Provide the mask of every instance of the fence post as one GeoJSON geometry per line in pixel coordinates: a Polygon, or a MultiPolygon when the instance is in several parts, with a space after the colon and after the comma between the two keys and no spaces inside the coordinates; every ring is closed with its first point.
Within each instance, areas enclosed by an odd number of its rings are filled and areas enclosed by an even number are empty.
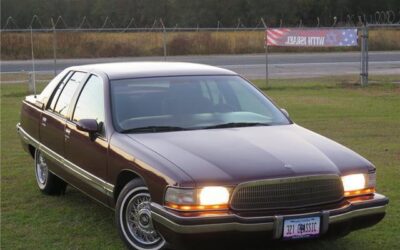
{"type": "Polygon", "coordinates": [[[160,22],[162,26],[163,30],[163,46],[164,56],[164,60],[167,61],[167,34],[165,26],[161,18],[160,21],[160,22]]]}
{"type": "Polygon", "coordinates": [[[265,79],[266,88],[270,87],[269,86],[269,64],[268,51],[267,34],[267,26],[263,18],[261,18],[261,20],[265,29],[264,48],[265,46],[265,58],[266,66],[265,70],[266,76],[266,81],[265,79]]]}
{"type": "Polygon", "coordinates": [[[368,84],[368,66],[369,62],[368,53],[368,27],[366,23],[362,28],[361,41],[361,71],[360,78],[361,86],[367,86],[368,84]]]}
{"type": "Polygon", "coordinates": [[[54,66],[54,76],[56,76],[57,72],[57,68],[56,70],[57,64],[57,57],[56,53],[57,49],[56,32],[56,29],[55,24],[53,18],[51,18],[51,22],[53,30],[53,50],[54,66]]]}

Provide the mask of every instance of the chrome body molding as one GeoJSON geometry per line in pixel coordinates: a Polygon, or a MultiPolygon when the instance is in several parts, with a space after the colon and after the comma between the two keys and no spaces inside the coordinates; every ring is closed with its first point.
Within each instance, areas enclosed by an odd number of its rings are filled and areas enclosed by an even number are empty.
{"type": "Polygon", "coordinates": [[[355,210],[342,214],[331,216],[329,218],[329,223],[338,223],[355,217],[359,217],[363,216],[376,214],[379,213],[385,213],[386,209],[386,206],[377,206],[379,207],[374,207],[361,209],[359,210],[355,210]]]}
{"type": "Polygon", "coordinates": [[[269,231],[273,230],[274,226],[273,222],[258,223],[250,224],[246,224],[238,222],[218,223],[211,224],[191,225],[184,225],[178,224],[167,218],[153,211],[152,212],[152,219],[156,221],[165,226],[171,230],[177,233],[186,234],[192,234],[207,233],[216,232],[235,231],[244,232],[265,231],[269,231]]]}
{"type": "Polygon", "coordinates": [[[80,179],[87,184],[99,191],[113,198],[114,185],[111,184],[103,180],[81,168],[75,164],[69,161],[63,157],[41,143],[36,139],[31,136],[18,124],[17,124],[16,128],[21,137],[24,142],[33,146],[38,149],[47,157],[55,161],[59,164],[64,167],[64,170],[68,171],[72,175],[80,179]]]}
{"type": "Polygon", "coordinates": [[[27,133],[22,128],[19,123],[16,126],[17,131],[21,138],[24,142],[29,144],[37,148],[38,146],[39,148],[39,141],[34,138],[27,133]]]}
{"type": "MultiPolygon", "coordinates": [[[[362,218],[367,216],[380,215],[385,215],[386,204],[369,207],[356,208],[351,205],[338,209],[326,210],[307,213],[284,215],[249,217],[243,217],[236,214],[213,215],[201,216],[182,216],[156,203],[151,202],[152,214],[152,219],[156,222],[162,225],[173,232],[183,234],[195,234],[234,231],[245,232],[267,231],[272,233],[272,238],[277,239],[281,238],[283,230],[283,222],[285,218],[291,218],[313,216],[319,216],[322,218],[321,225],[321,234],[326,233],[332,224],[348,221],[357,218],[362,218]]],[[[388,200],[383,196],[378,198],[385,203],[388,200]]]]}

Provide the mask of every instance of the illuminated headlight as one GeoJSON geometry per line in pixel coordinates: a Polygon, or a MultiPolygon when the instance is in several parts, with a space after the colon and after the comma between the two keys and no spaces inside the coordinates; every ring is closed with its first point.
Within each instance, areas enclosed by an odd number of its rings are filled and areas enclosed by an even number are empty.
{"type": "Polygon", "coordinates": [[[205,187],[200,190],[199,195],[199,200],[200,205],[214,205],[227,204],[229,201],[229,196],[230,196],[229,192],[227,188],[223,187],[213,186],[215,187],[205,187]]]}
{"type": "Polygon", "coordinates": [[[375,172],[367,174],[354,174],[343,176],[342,175],[342,180],[344,192],[344,194],[346,197],[362,195],[374,193],[375,192],[376,176],[375,172]]]}
{"type": "Polygon", "coordinates": [[[171,187],[167,189],[165,196],[165,205],[170,208],[178,210],[187,211],[215,210],[227,209],[229,201],[230,195],[230,189],[225,187],[217,186],[210,186],[197,189],[191,189],[179,188],[171,187]]]}
{"type": "Polygon", "coordinates": [[[351,175],[344,176],[342,177],[343,187],[345,192],[353,191],[363,189],[365,188],[365,184],[366,182],[364,174],[353,174],[351,175]]]}

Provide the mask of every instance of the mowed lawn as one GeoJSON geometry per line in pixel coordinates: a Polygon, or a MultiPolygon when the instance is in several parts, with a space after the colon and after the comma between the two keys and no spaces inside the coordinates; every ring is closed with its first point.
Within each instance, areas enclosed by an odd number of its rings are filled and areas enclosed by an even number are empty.
{"type": "MultiPolygon", "coordinates": [[[[265,248],[292,249],[398,249],[400,238],[400,85],[390,81],[398,77],[389,77],[379,84],[374,84],[365,88],[338,79],[292,80],[279,80],[271,81],[271,87],[265,91],[282,107],[286,108],[295,122],[335,140],[349,147],[367,158],[376,165],[378,182],[377,190],[391,198],[385,219],[375,227],[355,232],[344,238],[334,241],[321,240],[290,243],[265,243],[265,248]]],[[[29,155],[22,150],[15,126],[19,119],[20,104],[27,91],[26,84],[1,84],[1,242],[0,249],[122,249],[123,247],[116,230],[112,211],[93,201],[74,189],[68,188],[66,194],[60,197],[43,196],[37,189],[34,177],[33,162],[29,155]]],[[[261,86],[264,81],[255,81],[261,86]]]]}

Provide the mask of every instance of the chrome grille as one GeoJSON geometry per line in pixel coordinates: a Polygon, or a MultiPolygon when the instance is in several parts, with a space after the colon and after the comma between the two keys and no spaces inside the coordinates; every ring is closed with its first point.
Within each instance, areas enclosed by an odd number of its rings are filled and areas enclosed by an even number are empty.
{"type": "Polygon", "coordinates": [[[337,202],[343,198],[343,187],[340,178],[336,175],[325,175],[321,176],[314,176],[296,177],[277,179],[266,180],[250,182],[239,184],[234,191],[232,197],[230,204],[231,208],[235,210],[282,209],[307,207],[311,206],[337,202]]]}

